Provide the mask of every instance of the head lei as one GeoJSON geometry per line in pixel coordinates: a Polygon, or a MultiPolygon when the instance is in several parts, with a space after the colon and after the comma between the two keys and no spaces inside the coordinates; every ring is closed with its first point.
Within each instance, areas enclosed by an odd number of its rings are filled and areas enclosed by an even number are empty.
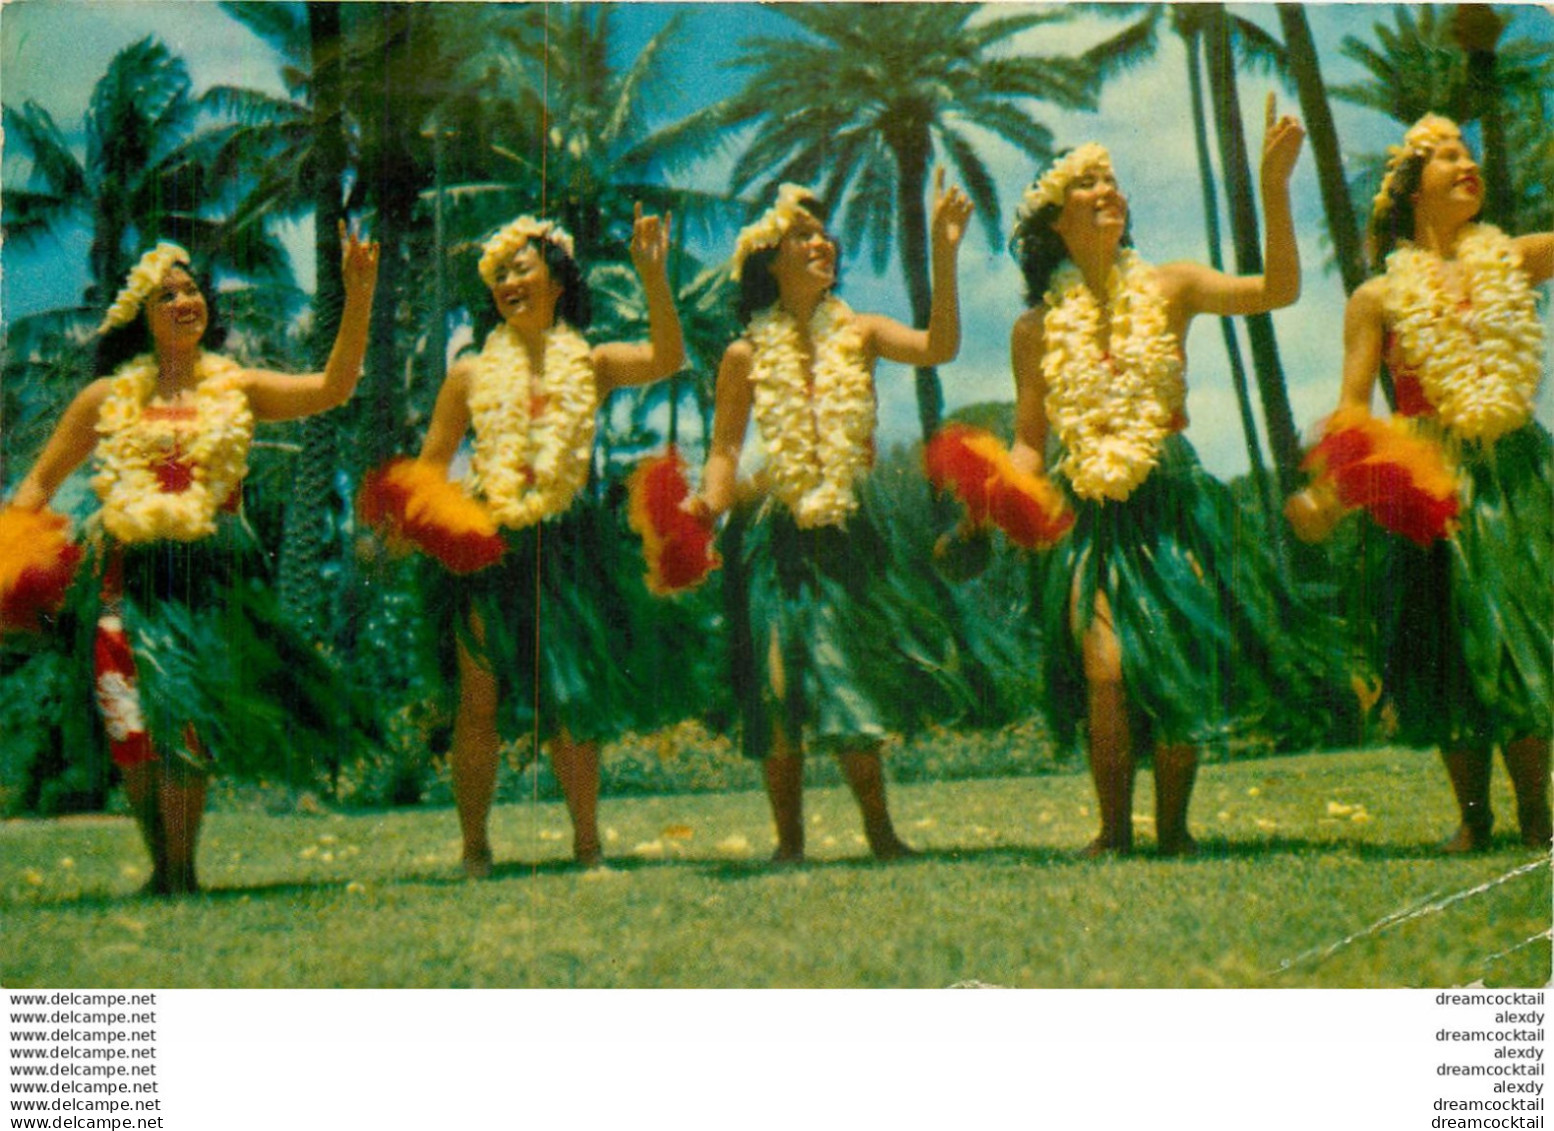
{"type": "Polygon", "coordinates": [[[132,321],[151,292],[162,283],[169,270],[175,265],[189,266],[191,259],[189,253],[179,245],[168,242],[159,242],[155,248],[144,253],[129,273],[124,284],[95,332],[101,336],[132,321]]]}
{"type": "Polygon", "coordinates": [[[481,277],[489,288],[495,285],[499,266],[532,240],[542,240],[553,245],[569,258],[574,258],[574,243],[571,235],[557,223],[525,215],[517,218],[500,229],[484,243],[478,269],[481,277]]]}
{"type": "Polygon", "coordinates": [[[1039,180],[1025,191],[1017,214],[1017,221],[1023,223],[1048,204],[1062,205],[1069,185],[1074,179],[1092,170],[1113,171],[1109,153],[1101,144],[1090,142],[1079,146],[1055,162],[1039,180]]]}
{"type": "Polygon", "coordinates": [[[744,263],[756,251],[776,247],[798,217],[811,214],[804,206],[806,202],[818,202],[818,197],[807,187],[785,182],[779,187],[777,202],[756,221],[742,229],[738,237],[729,273],[736,282],[740,280],[744,263]]]}
{"type": "Polygon", "coordinates": [[[1389,213],[1395,203],[1392,194],[1392,187],[1397,173],[1404,163],[1414,157],[1427,158],[1430,153],[1443,144],[1461,139],[1459,126],[1450,119],[1432,113],[1424,115],[1406,132],[1402,145],[1388,147],[1388,158],[1380,189],[1373,199],[1372,218],[1379,218],[1389,213]]]}

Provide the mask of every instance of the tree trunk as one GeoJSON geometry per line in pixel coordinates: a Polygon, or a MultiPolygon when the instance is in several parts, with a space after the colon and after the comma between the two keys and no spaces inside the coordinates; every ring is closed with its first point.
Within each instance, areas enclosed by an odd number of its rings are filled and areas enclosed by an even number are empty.
{"type": "MultiPolygon", "coordinates": [[[[311,174],[315,230],[314,248],[316,279],[313,362],[321,370],[333,344],[328,330],[344,306],[337,227],[343,213],[341,191],[346,159],[341,113],[341,35],[340,8],[332,2],[312,2],[307,5],[313,92],[314,149],[311,174]]],[[[334,474],[338,461],[338,419],[333,413],[306,418],[299,424],[301,447],[287,504],[279,570],[279,590],[283,606],[302,630],[317,639],[333,624],[330,589],[323,575],[333,547],[334,474]]]]}
{"type": "MultiPolygon", "coordinates": [[[[900,260],[909,296],[913,327],[926,330],[930,321],[932,302],[929,259],[928,219],[925,199],[928,183],[929,140],[925,131],[921,137],[894,139],[890,146],[896,158],[899,174],[900,260]]],[[[942,418],[944,396],[936,367],[925,366],[914,369],[921,431],[926,442],[937,431],[942,418]]]]}
{"type": "Polygon", "coordinates": [[[1354,221],[1354,214],[1347,181],[1344,175],[1338,138],[1314,43],[1303,4],[1282,3],[1277,5],[1290,66],[1296,81],[1303,120],[1309,136],[1317,169],[1325,217],[1346,294],[1351,294],[1365,280],[1366,271],[1361,243],[1354,221]]]}
{"type": "MultiPolygon", "coordinates": [[[[1201,33],[1194,30],[1184,35],[1187,52],[1189,85],[1193,117],[1194,134],[1210,264],[1215,270],[1224,270],[1218,215],[1217,192],[1208,140],[1201,76],[1201,33]]],[[[1227,316],[1219,319],[1248,454],[1250,471],[1267,518],[1271,523],[1278,511],[1258,437],[1244,364],[1233,320],[1227,316]]]]}
{"type": "MultiPolygon", "coordinates": [[[[1238,274],[1259,275],[1263,269],[1257,217],[1253,198],[1252,179],[1239,105],[1229,21],[1222,4],[1208,5],[1205,45],[1223,178],[1227,190],[1238,274]]],[[[1271,317],[1263,314],[1247,317],[1248,333],[1270,447],[1281,496],[1292,494],[1299,486],[1300,446],[1287,393],[1271,317]]]]}

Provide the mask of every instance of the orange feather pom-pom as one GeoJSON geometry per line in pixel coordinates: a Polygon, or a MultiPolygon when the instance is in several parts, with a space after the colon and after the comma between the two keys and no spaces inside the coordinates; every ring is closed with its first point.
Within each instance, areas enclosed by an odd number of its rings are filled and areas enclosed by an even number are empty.
{"type": "Polygon", "coordinates": [[[1406,426],[1391,420],[1378,420],[1361,408],[1342,408],[1327,421],[1321,438],[1304,459],[1302,467],[1312,473],[1316,484],[1329,487],[1345,507],[1365,509],[1379,525],[1424,546],[1450,533],[1460,512],[1456,478],[1440,446],[1411,432],[1406,426]]]}
{"type": "Polygon", "coordinates": [[[701,583],[710,572],[723,563],[715,547],[712,527],[682,508],[690,492],[683,461],[672,446],[665,454],[644,460],[630,475],[628,516],[632,529],[641,536],[647,569],[645,579],[649,591],[661,596],[684,591],[701,583]]]}
{"type": "Polygon", "coordinates": [[[82,548],[69,539],[67,518],[52,511],[34,511],[13,507],[0,510],[0,630],[40,630],[42,615],[56,612],[61,607],[82,556],[82,548]]]}
{"type": "Polygon", "coordinates": [[[356,507],[362,520],[392,540],[406,540],[443,563],[452,573],[467,574],[487,567],[499,560],[506,549],[493,518],[482,504],[449,481],[441,470],[416,460],[398,459],[365,474],[356,507]]]}
{"type": "Polygon", "coordinates": [[[927,478],[936,488],[950,491],[965,505],[969,519],[977,526],[990,522],[1000,527],[1013,543],[1028,549],[1045,549],[1057,543],[1075,522],[1061,493],[1049,481],[1017,468],[1001,443],[992,434],[965,424],[946,425],[924,447],[924,461],[927,478]]]}

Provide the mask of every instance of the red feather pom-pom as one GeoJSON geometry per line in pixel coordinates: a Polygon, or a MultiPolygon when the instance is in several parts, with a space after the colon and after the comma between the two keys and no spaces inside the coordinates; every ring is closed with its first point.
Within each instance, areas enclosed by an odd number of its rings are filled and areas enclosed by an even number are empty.
{"type": "Polygon", "coordinates": [[[41,627],[41,617],[60,609],[82,556],[82,548],[69,539],[67,518],[52,511],[32,511],[14,507],[0,510],[0,630],[38,631],[41,627]]]}
{"type": "Polygon", "coordinates": [[[1424,546],[1450,533],[1460,512],[1456,479],[1441,448],[1393,421],[1376,419],[1363,409],[1344,408],[1328,420],[1321,438],[1301,465],[1313,475],[1316,484],[1328,486],[1344,506],[1365,509],[1379,525],[1424,546]]]}
{"type": "Polygon", "coordinates": [[[641,536],[647,569],[644,579],[651,593],[667,596],[694,587],[723,563],[714,546],[714,534],[710,525],[682,509],[690,490],[683,463],[673,446],[665,454],[644,460],[630,475],[628,516],[632,529],[641,536]]]}
{"type": "Polygon", "coordinates": [[[990,433],[967,425],[951,424],[938,431],[924,448],[925,471],[930,482],[938,489],[950,491],[965,505],[969,519],[977,526],[990,522],[1000,527],[1013,543],[1028,549],[1045,549],[1057,544],[1075,521],[1061,493],[1047,480],[1016,468],[1002,444],[990,433]]]}
{"type": "Polygon", "coordinates": [[[398,459],[365,474],[356,506],[361,519],[392,541],[408,541],[443,563],[452,573],[467,574],[487,567],[499,560],[506,549],[495,522],[485,507],[448,480],[441,470],[415,460],[398,459]]]}

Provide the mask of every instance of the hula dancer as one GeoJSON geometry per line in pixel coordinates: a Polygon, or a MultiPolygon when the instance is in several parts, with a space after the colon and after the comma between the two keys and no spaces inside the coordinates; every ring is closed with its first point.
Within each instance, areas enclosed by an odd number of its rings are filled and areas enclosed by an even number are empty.
{"type": "Polygon", "coordinates": [[[1401,742],[1440,748],[1459,808],[1461,826],[1442,847],[1449,853],[1488,848],[1493,825],[1489,794],[1493,748],[1499,746],[1514,789],[1523,844],[1547,851],[1550,841],[1551,633],[1554,629],[1550,584],[1554,530],[1550,436],[1533,418],[1534,401],[1543,373],[1545,343],[1532,289],[1554,275],[1554,232],[1512,237],[1476,220],[1485,198],[1481,172],[1453,121],[1426,114],[1394,148],[1372,214],[1373,253],[1385,270],[1353,292],[1347,307],[1341,405],[1313,456],[1356,429],[1391,431],[1434,449],[1446,469],[1444,491],[1428,492],[1429,479],[1415,470],[1368,480],[1386,485],[1375,501],[1350,496],[1342,477],[1325,477],[1291,500],[1287,513],[1305,538],[1325,537],[1345,503],[1364,505],[1385,525],[1406,537],[1390,539],[1375,598],[1384,688],[1396,705],[1401,742]],[[1394,379],[1397,409],[1391,422],[1371,421],[1369,414],[1378,367],[1385,361],[1394,379]],[[1398,520],[1420,510],[1408,495],[1445,496],[1429,524],[1398,520]]]}
{"type": "Polygon", "coordinates": [[[555,223],[521,216],[487,241],[479,267],[502,321],[487,337],[479,354],[456,362],[441,389],[419,459],[446,486],[447,469],[471,425],[475,435],[468,489],[502,530],[503,561],[451,580],[456,600],[458,706],[450,759],[467,875],[484,878],[493,866],[487,828],[502,738],[533,731],[548,739],[551,762],[572,820],[574,858],[586,868],[603,863],[596,814],[599,785],[599,741],[632,722],[645,694],[621,664],[634,618],[622,604],[627,548],[602,508],[578,496],[590,478],[596,413],[611,390],[666,378],[684,366],[682,335],[666,272],[670,220],[644,215],[637,206],[630,252],[649,301],[650,342],[589,345],[582,336],[591,319],[590,296],[569,235],[555,223]]]}
{"type": "Polygon", "coordinates": [[[960,333],[955,261],[972,205],[959,189],[944,191],[942,171],[936,181],[931,240],[933,295],[929,327],[918,331],[881,315],[856,313],[832,293],[837,279],[837,245],[825,227],[826,211],[815,195],[795,185],[782,185],[776,205],[739,235],[732,271],[741,284],[739,312],[747,331],[725,351],[718,374],[713,443],[693,512],[710,521],[734,505],[736,474],[749,420],[754,415],[766,461],[767,497],[725,531],[724,554],[736,692],[743,706],[745,754],[762,759],[777,832],[776,862],[803,860],[802,757],[806,737],[834,749],[861,810],[867,841],[876,859],[909,854],[890,822],[879,749],[886,732],[918,706],[923,683],[944,676],[912,658],[931,655],[927,619],[908,609],[889,578],[889,553],[863,487],[875,454],[875,363],[879,358],[915,366],[947,363],[958,351],[960,333]]]}
{"type": "Polygon", "coordinates": [[[359,379],[378,267],[378,249],[342,227],[345,308],[325,371],[300,377],[249,369],[202,347],[216,329],[206,294],[183,247],[163,242],[141,258],[101,324],[100,362],[114,374],[95,380],[76,396],[11,502],[18,511],[41,512],[69,474],[91,456],[98,470],[92,484],[99,496],[101,607],[95,634],[95,687],[113,758],[123,774],[130,803],[152,859],[149,894],[196,892],[195,850],[211,769],[241,769],[289,755],[302,730],[316,730],[333,743],[348,707],[336,675],[311,648],[284,629],[269,594],[250,577],[251,539],[237,514],[254,422],[293,419],[325,411],[349,400],[359,379]]]}
{"type": "Polygon", "coordinates": [[[1267,221],[1264,276],[1232,277],[1188,261],[1151,267],[1130,248],[1127,207],[1105,148],[1087,143],[1060,159],[1027,191],[1011,245],[1025,275],[1029,308],[1013,327],[1011,349],[1017,392],[1016,438],[1010,457],[1018,469],[1043,478],[1050,432],[1059,453],[1050,474],[1072,498],[1075,526],[1039,568],[1047,663],[1046,709],[1057,733],[1071,736],[1087,720],[1090,765],[1102,827],[1085,854],[1129,853],[1133,847],[1132,802],[1136,749],[1153,744],[1158,848],[1163,856],[1195,852],[1186,819],[1201,744],[1231,721],[1253,715],[1266,695],[1262,677],[1269,658],[1272,569],[1255,567],[1257,555],[1236,543],[1235,507],[1226,488],[1203,471],[1185,437],[1184,335],[1196,314],[1249,315],[1287,306],[1299,296],[1300,274],[1287,185],[1305,135],[1294,118],[1274,120],[1271,103],[1260,176],[1267,221]]]}

